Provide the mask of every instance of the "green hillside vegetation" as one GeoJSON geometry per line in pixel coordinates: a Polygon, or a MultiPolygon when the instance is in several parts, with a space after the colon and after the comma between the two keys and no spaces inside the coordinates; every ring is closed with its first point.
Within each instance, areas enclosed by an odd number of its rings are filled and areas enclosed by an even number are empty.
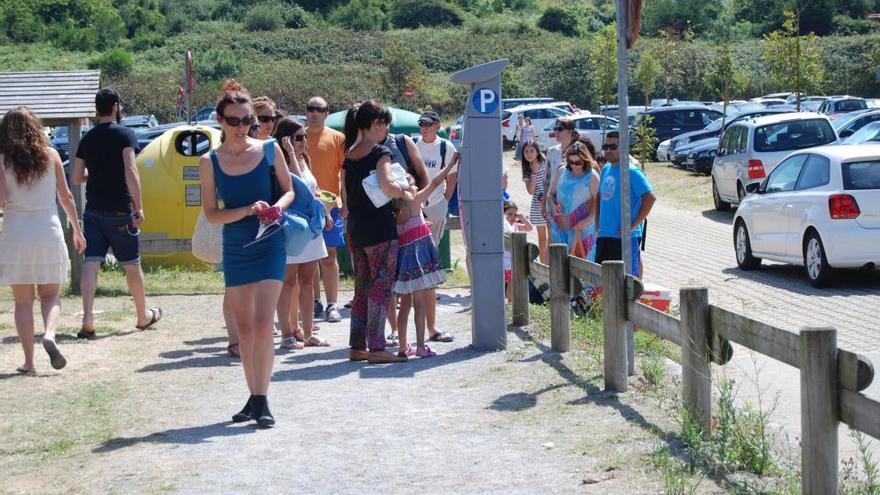
{"type": "MultiPolygon", "coordinates": [[[[225,77],[237,77],[256,94],[267,94],[288,110],[300,112],[308,95],[323,94],[336,110],[356,100],[375,97],[409,109],[436,108],[452,119],[460,112],[465,89],[449,83],[450,72],[496,58],[509,58],[513,66],[503,74],[505,97],[549,95],[595,110],[601,98],[596,71],[602,51],[594,48],[615,17],[613,0],[431,0],[28,0],[0,0],[0,71],[101,69],[106,83],[123,92],[128,113],[154,113],[162,120],[174,120],[176,93],[182,79],[183,51],[192,50],[195,62],[197,105],[212,104],[225,77]],[[402,97],[407,85],[416,91],[413,100],[402,97]]],[[[790,0],[650,0],[644,9],[641,39],[630,57],[631,80],[643,54],[659,59],[662,69],[652,97],[720,100],[707,76],[719,53],[729,49],[735,65],[745,74],[739,97],[788,89],[772,78],[761,38],[783,25],[784,12],[800,5],[790,0]]],[[[876,7],[875,0],[811,0],[799,15],[801,33],[816,32],[825,76],[816,91],[827,94],[847,93],[873,96],[880,94],[875,73],[880,63],[880,33],[864,16],[876,7]]],[[[634,104],[644,101],[642,88],[634,82],[629,95],[634,104]]]]}

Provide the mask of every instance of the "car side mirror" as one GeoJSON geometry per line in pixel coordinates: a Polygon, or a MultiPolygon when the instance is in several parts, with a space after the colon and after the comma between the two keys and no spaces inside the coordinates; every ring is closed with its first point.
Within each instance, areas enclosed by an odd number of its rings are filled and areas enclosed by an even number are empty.
{"type": "Polygon", "coordinates": [[[850,136],[854,134],[855,131],[851,129],[845,129],[847,130],[843,130],[839,135],[840,138],[845,138],[850,136]]]}
{"type": "Polygon", "coordinates": [[[746,185],[745,189],[747,193],[758,193],[762,192],[762,189],[763,183],[759,183],[755,182],[756,183],[751,183],[746,185]]]}

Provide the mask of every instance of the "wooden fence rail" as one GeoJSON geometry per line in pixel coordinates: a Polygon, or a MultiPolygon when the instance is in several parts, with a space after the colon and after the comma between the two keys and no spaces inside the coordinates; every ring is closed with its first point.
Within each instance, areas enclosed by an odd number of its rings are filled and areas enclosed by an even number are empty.
{"type": "Polygon", "coordinates": [[[859,393],[873,382],[874,369],[870,360],[860,354],[837,348],[835,329],[809,328],[795,333],[710,304],[708,288],[680,288],[681,319],[657,310],[639,301],[643,288],[641,281],[624,273],[623,262],[613,261],[600,265],[569,255],[566,245],[550,245],[549,266],[537,261],[537,246],[527,242],[525,232],[505,236],[504,246],[512,255],[513,325],[521,326],[529,323],[528,285],[531,278],[537,287],[547,283],[550,287],[551,323],[551,346],[554,351],[564,352],[570,349],[570,288],[579,285],[572,282],[575,278],[583,285],[602,288],[603,312],[605,389],[613,391],[626,391],[628,386],[626,324],[631,321],[637,328],[680,346],[682,350],[682,402],[708,438],[712,434],[711,385],[711,364],[724,365],[733,357],[732,342],[799,369],[801,374],[802,466],[802,494],[837,494],[838,458],[838,421],[880,440],[880,402],[859,393]]]}

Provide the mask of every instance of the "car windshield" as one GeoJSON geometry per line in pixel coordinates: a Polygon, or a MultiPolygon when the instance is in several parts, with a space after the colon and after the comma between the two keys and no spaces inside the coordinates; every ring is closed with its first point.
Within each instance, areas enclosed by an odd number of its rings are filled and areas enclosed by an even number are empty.
{"type": "Polygon", "coordinates": [[[831,143],[836,140],[836,134],[826,119],[810,119],[806,120],[797,120],[766,125],[755,129],[754,150],[761,152],[772,152],[807,148],[831,143]]]}
{"type": "Polygon", "coordinates": [[[54,134],[55,138],[67,138],[68,134],[68,128],[65,126],[59,126],[54,128],[54,134]]]}
{"type": "Polygon", "coordinates": [[[863,127],[841,142],[845,144],[860,144],[872,141],[880,141],[880,122],[874,122],[863,127]]]}
{"type": "Polygon", "coordinates": [[[867,162],[860,162],[846,163],[842,164],[842,173],[844,190],[857,190],[880,189],[880,162],[876,161],[869,161],[867,162]]]}
{"type": "Polygon", "coordinates": [[[840,101],[837,105],[837,113],[856,111],[868,108],[867,103],[863,100],[859,100],[854,99],[850,100],[846,100],[840,101]]]}
{"type": "Polygon", "coordinates": [[[832,123],[833,128],[838,132],[864,112],[858,112],[856,113],[843,115],[835,119],[832,123]]]}
{"type": "Polygon", "coordinates": [[[722,120],[726,120],[728,123],[734,117],[730,116],[725,119],[720,118],[713,121],[707,126],[703,130],[709,131],[713,131],[720,130],[721,128],[722,120]]]}

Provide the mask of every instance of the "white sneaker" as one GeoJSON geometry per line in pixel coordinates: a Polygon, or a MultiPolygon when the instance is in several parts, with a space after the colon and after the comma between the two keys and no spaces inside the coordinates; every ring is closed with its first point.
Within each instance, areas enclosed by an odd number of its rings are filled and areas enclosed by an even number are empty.
{"type": "Polygon", "coordinates": [[[326,318],[325,316],[326,321],[331,323],[340,322],[342,318],[339,312],[336,307],[336,303],[328,303],[326,311],[326,318]]]}

